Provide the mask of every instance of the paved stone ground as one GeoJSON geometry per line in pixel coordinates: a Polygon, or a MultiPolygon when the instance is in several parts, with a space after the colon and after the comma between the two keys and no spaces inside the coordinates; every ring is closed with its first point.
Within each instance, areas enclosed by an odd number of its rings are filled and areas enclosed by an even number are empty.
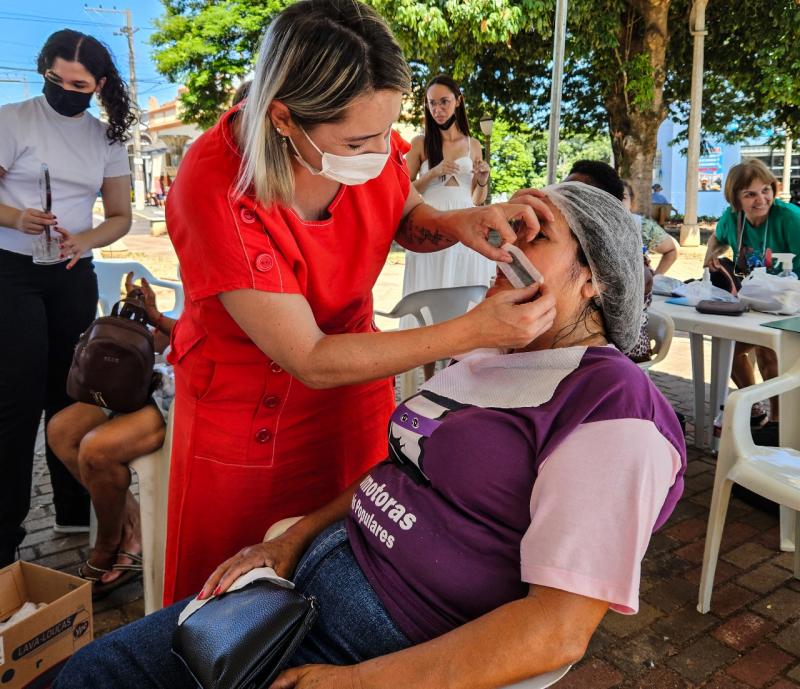
{"type": "MultiPolygon", "coordinates": [[[[609,612],[594,638],[584,659],[557,685],[559,689],[693,689],[800,688],[800,582],[791,577],[792,554],[778,552],[778,518],[734,498],[729,509],[710,614],[700,615],[696,610],[699,577],[715,463],[711,454],[690,449],[685,493],[670,520],[653,538],[642,567],[640,614],[628,617],[609,612]]],[[[32,510],[26,523],[29,533],[21,548],[22,559],[72,572],[87,554],[86,536],[57,536],[52,530],[53,514],[47,469],[41,454],[36,457],[32,510]]],[[[678,334],[667,359],[654,370],[653,379],[675,407],[687,416],[689,444],[693,438],[688,340],[678,334]]],[[[96,629],[99,636],[143,615],[141,584],[133,582],[94,606],[96,629]]],[[[379,307],[390,307],[398,300],[403,260],[393,255],[374,293],[379,307]]],[[[701,251],[685,252],[672,274],[684,278],[696,274],[701,251]]],[[[378,325],[393,327],[389,321],[378,325]]]]}

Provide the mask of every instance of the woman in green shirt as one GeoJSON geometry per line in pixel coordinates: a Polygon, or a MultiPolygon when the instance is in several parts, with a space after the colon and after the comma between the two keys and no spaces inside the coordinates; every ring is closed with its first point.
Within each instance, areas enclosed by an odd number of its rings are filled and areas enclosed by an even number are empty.
{"type": "MultiPolygon", "coordinates": [[[[709,239],[704,265],[713,270],[720,269],[719,257],[731,248],[733,252],[733,260],[738,273],[745,274],[753,268],[765,265],[767,250],[794,253],[793,270],[800,274],[800,209],[775,198],[777,190],[777,179],[764,163],[756,159],[735,166],[730,170],[725,185],[725,196],[730,206],[718,221],[715,233],[709,239]]],[[[737,342],[735,350],[731,376],[735,384],[740,388],[755,384],[754,370],[747,356],[754,348],[761,375],[765,380],[777,376],[777,361],[774,351],[737,342]]],[[[771,400],[769,421],[778,422],[778,408],[777,397],[771,400]]],[[[756,410],[753,416],[766,418],[761,410],[756,410]]]]}

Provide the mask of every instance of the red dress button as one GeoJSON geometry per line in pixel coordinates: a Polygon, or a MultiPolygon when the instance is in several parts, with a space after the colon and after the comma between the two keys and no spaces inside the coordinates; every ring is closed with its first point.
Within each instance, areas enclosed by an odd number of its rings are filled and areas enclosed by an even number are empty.
{"type": "Polygon", "coordinates": [[[256,269],[262,272],[266,272],[272,269],[274,262],[273,258],[269,254],[263,253],[257,256],[255,263],[256,269]]]}
{"type": "Polygon", "coordinates": [[[240,216],[243,222],[250,224],[254,223],[256,220],[256,214],[252,210],[245,208],[240,208],[240,216]]]}
{"type": "Polygon", "coordinates": [[[284,370],[275,362],[273,362],[270,366],[270,368],[272,372],[277,374],[282,372],[284,370]]]}
{"type": "Polygon", "coordinates": [[[272,435],[271,431],[265,428],[261,428],[263,429],[258,430],[255,435],[255,439],[257,442],[262,444],[267,442],[271,439],[272,435]]]}
{"type": "Polygon", "coordinates": [[[263,405],[268,408],[274,408],[278,406],[280,402],[280,398],[275,395],[267,395],[263,400],[263,405]]]}

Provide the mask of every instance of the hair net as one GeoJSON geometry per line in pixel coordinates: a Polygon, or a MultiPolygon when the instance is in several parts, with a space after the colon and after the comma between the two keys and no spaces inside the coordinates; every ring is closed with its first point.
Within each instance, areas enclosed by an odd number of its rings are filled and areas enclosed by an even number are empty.
{"type": "Polygon", "coordinates": [[[635,345],[641,329],[644,283],[641,234],[632,216],[617,199],[604,191],[580,182],[567,182],[549,186],[544,189],[548,197],[563,215],[583,250],[588,262],[599,298],[608,339],[623,352],[627,352],[635,345]]]}

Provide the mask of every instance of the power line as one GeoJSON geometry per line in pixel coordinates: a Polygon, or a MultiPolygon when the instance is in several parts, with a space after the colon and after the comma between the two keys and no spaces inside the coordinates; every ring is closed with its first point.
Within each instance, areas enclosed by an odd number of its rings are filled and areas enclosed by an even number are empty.
{"type": "MultiPolygon", "coordinates": [[[[38,23],[59,23],[71,25],[90,26],[112,28],[119,28],[116,24],[69,18],[25,14],[0,11],[0,19],[11,21],[24,21],[38,23]]],[[[140,28],[144,30],[152,31],[157,30],[155,26],[149,25],[140,28]]]]}
{"type": "Polygon", "coordinates": [[[34,72],[38,73],[38,70],[31,68],[15,67],[4,65],[0,65],[0,69],[5,70],[17,71],[28,72],[34,72]]]}
{"type": "MultiPolygon", "coordinates": [[[[91,8],[85,5],[84,8],[86,12],[91,12],[115,14],[124,14],[126,21],[125,26],[119,29],[119,33],[126,36],[128,44],[129,64],[129,92],[131,100],[139,113],[135,67],[134,42],[133,37],[136,30],[133,26],[131,9],[102,8],[104,7],[91,8]]],[[[135,207],[139,210],[144,208],[145,181],[141,145],[141,133],[139,116],[133,123],[133,162],[135,207]]]]}

